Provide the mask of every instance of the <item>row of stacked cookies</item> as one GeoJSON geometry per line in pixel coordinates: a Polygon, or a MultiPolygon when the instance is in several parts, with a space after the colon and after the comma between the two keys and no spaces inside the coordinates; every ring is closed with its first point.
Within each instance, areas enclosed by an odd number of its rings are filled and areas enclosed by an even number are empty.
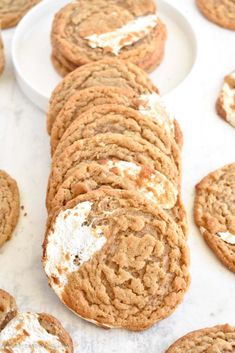
{"type": "Polygon", "coordinates": [[[117,58],[132,62],[147,71],[151,71],[159,65],[163,58],[167,33],[165,26],[158,16],[155,2],[152,0],[80,0],[68,4],[61,9],[54,18],[51,35],[52,53],[52,62],[57,72],[63,76],[85,64],[108,58],[117,58]]]}
{"type": "Polygon", "coordinates": [[[182,136],[178,124],[167,112],[161,101],[157,90],[144,71],[133,64],[115,59],[107,59],[80,67],[67,76],[58,86],[53,93],[50,101],[48,115],[48,131],[51,135],[52,167],[48,185],[47,204],[49,214],[44,246],[43,263],[50,284],[63,303],[80,316],[98,325],[106,327],[121,327],[132,330],[143,330],[171,314],[182,300],[189,284],[186,216],[180,194],[181,172],[181,155],[182,136]]]}
{"type": "Polygon", "coordinates": [[[16,26],[18,23],[29,10],[34,6],[42,0],[10,0],[12,1],[6,0],[1,0],[0,3],[0,18],[1,28],[4,29],[10,28],[16,26]]]}

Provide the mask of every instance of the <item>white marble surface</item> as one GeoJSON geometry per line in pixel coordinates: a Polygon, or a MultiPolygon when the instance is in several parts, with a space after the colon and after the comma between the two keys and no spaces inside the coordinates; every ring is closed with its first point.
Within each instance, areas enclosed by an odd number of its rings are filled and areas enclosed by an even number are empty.
{"type": "Polygon", "coordinates": [[[62,305],[48,285],[40,262],[42,241],[46,218],[44,203],[47,180],[50,162],[49,153],[49,142],[45,125],[45,115],[30,103],[22,94],[16,85],[10,57],[10,48],[13,31],[5,31],[4,36],[7,52],[7,68],[0,81],[0,168],[6,170],[18,180],[21,194],[21,203],[25,206],[13,239],[0,250],[0,287],[10,291],[17,299],[19,307],[24,310],[46,311],[58,317],[72,335],[75,345],[75,352],[94,353],[118,352],[123,351],[143,353],[162,353],[176,339],[190,330],[225,322],[235,325],[235,276],[224,268],[207,247],[193,223],[192,210],[195,183],[210,171],[227,163],[235,162],[235,130],[219,118],[214,111],[214,104],[224,74],[234,69],[235,45],[235,33],[220,28],[205,20],[197,11],[193,0],[169,0],[186,14],[197,31],[199,42],[199,57],[193,73],[183,85],[166,98],[182,126],[185,137],[185,144],[183,154],[184,170],[183,191],[184,201],[188,212],[190,229],[189,242],[191,253],[191,267],[192,283],[183,303],[172,316],[144,333],[130,333],[119,330],[106,331],[95,327],[78,318],[62,305]]]}

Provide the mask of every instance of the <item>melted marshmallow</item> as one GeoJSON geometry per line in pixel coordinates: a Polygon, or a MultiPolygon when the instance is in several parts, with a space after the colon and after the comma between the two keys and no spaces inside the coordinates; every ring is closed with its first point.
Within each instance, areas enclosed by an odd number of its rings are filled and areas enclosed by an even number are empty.
{"type": "MultiPolygon", "coordinates": [[[[222,89],[223,105],[223,107],[226,113],[226,118],[229,123],[233,126],[235,127],[235,88],[232,88],[229,84],[225,82],[222,89]]],[[[235,73],[231,75],[231,76],[235,78],[235,73]]]]}
{"type": "Polygon", "coordinates": [[[60,339],[56,336],[48,333],[40,324],[38,320],[38,315],[33,313],[18,313],[16,317],[11,320],[7,325],[0,333],[0,352],[25,353],[46,353],[50,352],[65,353],[66,349],[59,340],[60,339]]]}
{"type": "Polygon", "coordinates": [[[153,93],[149,94],[141,95],[139,98],[142,103],[139,107],[139,111],[142,115],[151,117],[157,120],[158,123],[166,129],[169,133],[173,133],[174,135],[174,119],[168,111],[161,97],[156,93],[153,93]]]}
{"type": "Polygon", "coordinates": [[[150,33],[152,29],[156,27],[158,19],[156,14],[153,15],[141,16],[136,18],[135,20],[131,21],[122,27],[115,30],[111,32],[100,34],[94,34],[84,38],[88,40],[88,42],[91,48],[108,48],[116,55],[118,55],[120,51],[123,47],[131,45],[135,43],[150,33]]]}
{"type": "Polygon", "coordinates": [[[177,190],[171,181],[165,177],[161,172],[154,171],[146,176],[141,174],[143,170],[142,167],[131,162],[121,161],[116,161],[111,160],[107,161],[108,169],[117,168],[121,177],[127,177],[136,182],[136,186],[139,192],[143,193],[144,197],[156,203],[165,209],[171,209],[175,205],[177,198],[178,193],[177,190]]]}
{"type": "MultiPolygon", "coordinates": [[[[235,235],[229,232],[218,232],[217,234],[220,239],[229,244],[234,245],[235,245],[235,235]]],[[[201,232],[203,235],[206,231],[207,230],[203,227],[200,227],[201,232]]]]}
{"type": "Polygon", "coordinates": [[[235,234],[233,234],[229,232],[220,232],[216,234],[225,242],[232,245],[235,245],[235,234]]]}
{"type": "Polygon", "coordinates": [[[86,225],[87,218],[91,210],[92,203],[87,201],[78,204],[77,206],[72,209],[68,209],[60,212],[56,219],[53,229],[49,234],[48,238],[48,242],[46,250],[46,254],[45,271],[49,278],[56,279],[57,280],[50,283],[59,295],[67,283],[67,278],[69,274],[78,270],[82,264],[90,260],[94,254],[104,246],[106,239],[101,229],[97,226],[94,230],[91,225],[86,225]]]}

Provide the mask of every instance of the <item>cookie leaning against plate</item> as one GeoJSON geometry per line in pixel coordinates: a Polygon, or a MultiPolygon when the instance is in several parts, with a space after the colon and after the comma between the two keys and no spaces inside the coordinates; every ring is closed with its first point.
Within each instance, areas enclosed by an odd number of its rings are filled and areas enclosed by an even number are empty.
{"type": "Polygon", "coordinates": [[[0,170],[0,246],[2,246],[6,241],[10,239],[18,221],[20,208],[20,200],[19,191],[16,182],[5,172],[0,170]]]}
{"type": "Polygon", "coordinates": [[[165,132],[166,131],[156,124],[154,120],[139,113],[136,110],[119,105],[113,104],[104,104],[90,109],[81,115],[76,119],[74,121],[66,131],[59,143],[53,156],[54,159],[59,155],[69,146],[79,140],[107,133],[115,133],[134,138],[139,137],[151,143],[169,157],[179,170],[179,176],[181,176],[181,161],[180,150],[174,139],[165,132]]]}
{"type": "Polygon", "coordinates": [[[0,289],[0,348],[1,352],[44,352],[73,353],[73,344],[69,335],[62,326],[59,321],[50,315],[43,313],[38,314],[29,312],[25,313],[22,313],[17,310],[15,299],[8,293],[0,289]]]}
{"type": "Polygon", "coordinates": [[[223,86],[222,87],[219,97],[216,104],[217,113],[226,121],[235,128],[235,71],[225,77],[223,86]]]}
{"type": "MultiPolygon", "coordinates": [[[[57,58],[61,65],[68,71],[74,71],[74,66],[76,67],[103,59],[116,57],[120,59],[132,62],[147,71],[150,71],[159,65],[164,55],[165,43],[167,35],[165,26],[157,16],[155,6],[152,0],[146,0],[138,9],[138,1],[133,7],[133,1],[124,3],[124,2],[97,0],[93,1],[81,0],[80,1],[71,3],[62,8],[56,15],[53,22],[51,37],[53,52],[52,57],[57,58]]],[[[54,68],[58,69],[57,64],[54,68]]]]}
{"type": "Polygon", "coordinates": [[[202,13],[206,18],[222,27],[232,30],[235,30],[235,4],[234,0],[196,0],[197,5],[200,10],[202,13]]]}
{"type": "Polygon", "coordinates": [[[228,267],[231,271],[235,272],[235,164],[230,164],[209,174],[196,187],[196,193],[194,209],[194,213],[195,221],[206,241],[211,248],[224,265],[228,267]]]}
{"type": "Polygon", "coordinates": [[[146,73],[135,65],[118,59],[108,59],[85,65],[77,69],[65,77],[59,85],[55,89],[52,94],[49,104],[47,118],[47,126],[49,134],[55,119],[69,98],[76,92],[86,88],[98,86],[115,87],[119,87],[133,90],[140,95],[159,91],[157,89],[153,84],[146,73]]]}
{"type": "Polygon", "coordinates": [[[169,348],[166,352],[167,353],[221,353],[229,352],[233,353],[235,348],[235,328],[227,324],[225,325],[220,325],[210,328],[201,329],[196,331],[189,333],[178,340],[171,346],[169,348]]]}
{"type": "Polygon", "coordinates": [[[133,177],[138,179],[141,174],[143,180],[148,180],[148,182],[153,183],[157,190],[160,186],[159,193],[161,189],[159,182],[159,178],[161,180],[167,178],[173,184],[173,188],[178,194],[180,180],[178,171],[173,161],[156,147],[144,140],[138,137],[132,138],[117,134],[107,133],[91,138],[89,138],[78,141],[66,148],[64,152],[52,161],[52,169],[48,184],[47,199],[46,203],[48,208],[58,189],[58,188],[69,175],[81,162],[104,161],[108,164],[109,170],[120,166],[120,162],[129,162],[124,166],[128,169],[131,168],[133,177]]]}
{"type": "Polygon", "coordinates": [[[91,192],[80,196],[70,202],[63,208],[55,214],[47,230],[44,245],[43,264],[50,284],[61,300],[74,312],[85,319],[101,326],[115,328],[120,327],[132,330],[143,330],[170,315],[181,302],[189,284],[188,261],[188,249],[182,232],[175,222],[169,217],[157,206],[152,207],[134,192],[106,189],[91,192]]]}
{"type": "MultiPolygon", "coordinates": [[[[113,104],[131,108],[136,110],[142,115],[147,117],[157,125],[161,130],[163,134],[171,135],[172,136],[181,150],[183,140],[182,133],[178,123],[167,110],[160,96],[155,92],[144,95],[140,95],[131,90],[115,87],[92,87],[76,92],[73,96],[69,98],[67,102],[54,121],[51,132],[51,152],[53,154],[60,140],[74,120],[78,119],[80,115],[97,106],[108,104],[113,104]]],[[[172,139],[168,136],[168,140],[172,139]]],[[[164,139],[164,140],[166,144],[166,139],[164,139]]]]}
{"type": "Polygon", "coordinates": [[[2,24],[2,29],[7,28],[15,26],[28,11],[35,5],[41,1],[42,0],[10,0],[12,1],[6,0],[1,0],[0,5],[0,21],[2,24]]]}

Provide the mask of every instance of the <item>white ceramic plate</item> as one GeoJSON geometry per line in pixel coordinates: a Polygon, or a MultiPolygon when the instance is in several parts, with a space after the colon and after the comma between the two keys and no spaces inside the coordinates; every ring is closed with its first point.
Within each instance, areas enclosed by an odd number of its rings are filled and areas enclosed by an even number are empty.
{"type": "MultiPolygon", "coordinates": [[[[56,85],[60,82],[61,78],[55,71],[51,63],[50,57],[51,53],[50,38],[51,25],[54,15],[61,7],[70,2],[69,0],[45,0],[31,10],[23,19],[18,26],[13,39],[12,50],[12,57],[18,83],[25,94],[30,100],[43,110],[47,110],[48,101],[51,94],[56,85]]],[[[165,57],[160,67],[150,75],[155,84],[158,86],[162,94],[166,94],[174,89],[188,76],[194,65],[197,53],[197,43],[195,34],[191,26],[187,20],[179,11],[163,0],[158,0],[158,5],[159,15],[168,27],[168,38],[165,57]]]]}

